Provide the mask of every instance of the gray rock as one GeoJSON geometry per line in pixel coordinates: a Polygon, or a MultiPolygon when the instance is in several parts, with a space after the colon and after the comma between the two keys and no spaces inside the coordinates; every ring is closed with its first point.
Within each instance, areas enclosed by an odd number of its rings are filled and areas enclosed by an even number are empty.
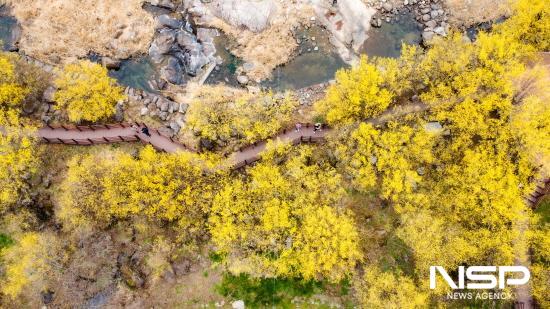
{"type": "Polygon", "coordinates": [[[240,83],[238,84],[244,85],[248,84],[249,80],[247,76],[243,75],[239,75],[238,77],[237,75],[237,81],[240,83]]]}
{"type": "Polygon", "coordinates": [[[436,27],[434,30],[435,33],[442,36],[446,36],[446,33],[444,28],[440,26],[441,27],[436,27]]]}
{"type": "Polygon", "coordinates": [[[214,42],[214,38],[218,35],[218,30],[214,29],[204,28],[198,28],[196,37],[199,42],[204,43],[212,43],[214,42]]]}
{"type": "Polygon", "coordinates": [[[424,127],[425,131],[429,132],[430,133],[439,133],[443,131],[443,129],[442,125],[438,122],[427,122],[424,127]]]}
{"type": "Polygon", "coordinates": [[[437,26],[437,22],[434,20],[430,20],[425,23],[426,27],[433,29],[437,26]]]}
{"type": "Polygon", "coordinates": [[[173,111],[179,111],[179,108],[180,104],[175,102],[171,102],[171,104],[173,111]]]}
{"type": "Polygon", "coordinates": [[[115,120],[118,122],[122,122],[124,119],[124,113],[123,104],[119,103],[116,105],[115,120]]]}
{"type": "Polygon", "coordinates": [[[246,87],[249,93],[254,94],[259,94],[261,91],[259,87],[253,86],[248,86],[246,87]]]}
{"type": "Polygon", "coordinates": [[[214,143],[211,141],[207,139],[201,138],[199,144],[201,149],[205,149],[210,151],[214,149],[215,147],[214,143]]]}
{"type": "Polygon", "coordinates": [[[176,5],[170,0],[154,0],[150,1],[150,3],[156,6],[157,6],[171,10],[175,10],[176,9],[176,5]]]}
{"type": "Polygon", "coordinates": [[[177,43],[183,48],[191,50],[196,49],[199,45],[196,38],[193,34],[183,30],[177,32],[176,39],[177,43]]]}
{"type": "Polygon", "coordinates": [[[168,116],[168,112],[162,111],[159,114],[159,118],[164,121],[166,120],[168,116]]]}
{"type": "Polygon", "coordinates": [[[432,31],[424,31],[422,34],[422,38],[424,43],[426,44],[431,40],[432,40],[435,35],[436,34],[432,31]]]}
{"type": "Polygon", "coordinates": [[[102,57],[101,60],[102,65],[108,69],[111,70],[116,70],[120,69],[121,62],[119,60],[110,58],[111,57],[102,57]]]}
{"type": "Polygon", "coordinates": [[[154,39],[149,49],[149,54],[152,60],[156,63],[160,63],[162,60],[164,55],[170,52],[176,39],[176,32],[172,30],[166,30],[160,32],[154,39]]]}
{"type": "Polygon", "coordinates": [[[50,87],[47,87],[43,94],[43,100],[48,103],[53,103],[55,102],[54,97],[55,99],[55,95],[56,89],[52,86],[48,86],[50,87]]]}
{"type": "Polygon", "coordinates": [[[422,16],[422,20],[425,21],[425,22],[430,20],[431,18],[432,17],[428,14],[426,14],[422,16]]]}
{"type": "Polygon", "coordinates": [[[216,48],[214,44],[215,43],[206,42],[204,43],[202,43],[202,51],[205,56],[205,57],[210,58],[212,57],[213,58],[216,52],[216,48]]]}
{"type": "Polygon", "coordinates": [[[37,108],[37,107],[34,102],[27,102],[23,105],[22,109],[24,113],[24,114],[29,115],[33,113],[37,108]]]}
{"type": "Polygon", "coordinates": [[[439,16],[439,12],[434,10],[435,11],[431,11],[430,14],[431,18],[434,19],[438,16],[439,16]]]}
{"type": "Polygon", "coordinates": [[[382,20],[379,18],[373,18],[371,21],[371,25],[374,27],[381,27],[382,25],[382,20]]]}
{"type": "Polygon", "coordinates": [[[149,110],[147,107],[143,107],[142,109],[141,107],[140,114],[142,116],[144,116],[148,114],[149,110]]]}
{"type": "Polygon", "coordinates": [[[192,76],[196,76],[201,68],[205,65],[209,63],[209,61],[207,57],[206,57],[204,53],[196,51],[191,51],[188,55],[187,61],[185,62],[187,70],[187,73],[192,76]]]}
{"type": "Polygon", "coordinates": [[[7,51],[14,52],[18,51],[18,44],[22,34],[22,28],[18,22],[12,29],[11,34],[10,41],[7,47],[7,51]]]}
{"type": "Polygon", "coordinates": [[[393,8],[393,7],[389,2],[388,4],[387,2],[383,4],[382,7],[386,12],[390,12],[393,8]]]}
{"type": "Polygon", "coordinates": [[[245,62],[242,67],[243,67],[244,72],[249,72],[253,70],[255,66],[253,63],[249,62],[245,62]]]}
{"type": "Polygon", "coordinates": [[[51,116],[46,115],[42,115],[41,119],[44,123],[48,124],[51,120],[51,116]]]}
{"type": "Polygon", "coordinates": [[[180,63],[177,58],[168,55],[167,60],[160,70],[160,74],[161,78],[170,83],[178,85],[183,83],[184,79],[184,72],[182,67],[180,63]]]}
{"type": "Polygon", "coordinates": [[[178,111],[183,114],[185,114],[187,112],[189,105],[185,103],[181,103],[179,107],[179,110],[178,111]]]}
{"type": "Polygon", "coordinates": [[[426,14],[430,13],[430,8],[423,8],[420,10],[421,14],[426,14]]]}
{"type": "Polygon", "coordinates": [[[160,109],[160,110],[164,112],[168,111],[170,104],[169,102],[165,101],[161,104],[160,109]]]}
{"type": "Polygon", "coordinates": [[[173,18],[166,14],[162,14],[164,15],[161,15],[156,18],[157,24],[157,28],[159,29],[167,27],[167,28],[178,29],[182,28],[184,25],[183,21],[173,18]]]}
{"type": "Polygon", "coordinates": [[[245,304],[243,300],[239,300],[232,302],[231,306],[232,306],[233,309],[245,309],[245,304]]]}
{"type": "Polygon", "coordinates": [[[169,125],[171,129],[175,132],[175,134],[179,133],[179,132],[181,128],[176,122],[171,122],[169,125]]]}

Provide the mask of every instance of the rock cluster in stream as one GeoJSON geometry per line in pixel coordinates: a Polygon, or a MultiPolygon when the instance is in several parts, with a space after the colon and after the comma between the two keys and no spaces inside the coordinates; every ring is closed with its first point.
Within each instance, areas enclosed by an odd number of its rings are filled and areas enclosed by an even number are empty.
{"type": "Polygon", "coordinates": [[[371,20],[371,25],[375,27],[381,27],[383,22],[391,23],[400,17],[398,16],[407,10],[414,13],[416,21],[423,27],[422,39],[424,45],[428,45],[431,40],[436,36],[446,36],[449,30],[448,15],[441,0],[398,0],[399,4],[394,5],[390,1],[386,0],[375,1],[373,0],[368,3],[378,10],[378,14],[371,20]]]}
{"type": "Polygon", "coordinates": [[[157,6],[165,10],[164,12],[159,10],[155,11],[162,13],[156,16],[157,27],[155,35],[149,49],[149,55],[152,61],[159,69],[159,79],[151,82],[152,89],[164,89],[167,83],[179,85],[184,83],[189,77],[193,77],[201,74],[203,69],[207,64],[216,62],[216,49],[214,43],[214,39],[218,34],[216,29],[199,28],[195,30],[187,18],[183,18],[183,12],[175,12],[181,9],[169,0],[162,1],[149,1],[150,5],[157,6]]]}

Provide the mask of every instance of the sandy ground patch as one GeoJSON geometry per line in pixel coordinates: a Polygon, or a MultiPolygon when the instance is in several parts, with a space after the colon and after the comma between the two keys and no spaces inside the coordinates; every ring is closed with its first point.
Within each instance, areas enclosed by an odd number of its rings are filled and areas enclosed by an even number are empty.
{"type": "Polygon", "coordinates": [[[128,0],[122,1],[104,0],[9,0],[15,16],[22,25],[23,30],[20,47],[26,54],[48,63],[57,63],[64,62],[73,58],[86,56],[91,50],[105,56],[123,59],[132,55],[146,52],[154,33],[154,21],[151,15],[141,8],[142,0],[128,0]]]}
{"type": "Polygon", "coordinates": [[[507,0],[445,0],[444,4],[450,15],[450,22],[452,25],[459,26],[463,25],[467,27],[479,23],[497,19],[502,16],[508,15],[510,12],[510,5],[511,1],[507,0]]]}

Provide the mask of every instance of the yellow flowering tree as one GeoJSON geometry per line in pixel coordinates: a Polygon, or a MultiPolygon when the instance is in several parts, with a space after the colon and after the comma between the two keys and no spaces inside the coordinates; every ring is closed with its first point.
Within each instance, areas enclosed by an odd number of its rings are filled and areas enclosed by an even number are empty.
{"type": "Polygon", "coordinates": [[[400,308],[407,309],[424,308],[429,307],[429,296],[427,292],[418,287],[416,283],[410,278],[401,274],[397,275],[390,272],[384,272],[375,267],[367,267],[362,278],[356,282],[357,297],[360,303],[363,308],[370,308],[377,309],[390,308],[395,309],[400,308]]]}
{"type": "Polygon", "coordinates": [[[358,65],[348,70],[341,70],[336,73],[336,84],[329,87],[325,98],[315,104],[315,108],[316,112],[324,117],[329,125],[348,124],[376,116],[387,109],[391,103],[394,97],[394,93],[387,89],[382,87],[384,82],[383,76],[379,69],[374,64],[370,63],[366,57],[362,57],[358,65]]]}
{"type": "Polygon", "coordinates": [[[18,299],[23,291],[27,290],[31,293],[37,294],[41,291],[45,290],[47,286],[47,274],[52,271],[53,267],[59,266],[56,258],[55,258],[59,245],[57,241],[53,235],[33,232],[23,233],[16,243],[0,252],[0,258],[3,263],[4,272],[0,279],[0,293],[5,295],[13,299],[18,299]]]}
{"type": "Polygon", "coordinates": [[[302,147],[294,153],[287,147],[269,149],[263,156],[263,161],[249,170],[245,179],[236,179],[227,183],[223,189],[215,196],[209,221],[213,241],[217,248],[226,258],[230,271],[236,274],[248,273],[254,276],[271,277],[296,277],[306,279],[326,279],[330,281],[338,281],[350,274],[361,255],[358,249],[358,235],[352,216],[341,206],[341,200],[345,192],[340,184],[340,179],[335,170],[324,164],[315,164],[312,159],[314,150],[309,147],[302,147]]]}
{"type": "Polygon", "coordinates": [[[14,110],[6,111],[0,110],[0,210],[0,214],[4,211],[26,198],[31,188],[27,182],[38,170],[40,159],[40,154],[33,127],[23,127],[17,114],[14,110]]]}
{"type": "Polygon", "coordinates": [[[82,61],[66,65],[60,73],[55,82],[59,89],[54,96],[58,104],[58,108],[66,110],[69,120],[76,122],[84,121],[96,121],[104,119],[114,115],[115,111],[115,105],[117,101],[124,99],[123,89],[117,85],[115,80],[109,77],[107,69],[97,64],[87,61],[82,61]]]}
{"type": "Polygon", "coordinates": [[[12,60],[9,56],[3,53],[0,53],[0,109],[5,110],[19,107],[29,90],[26,89],[18,82],[17,77],[15,70],[15,66],[12,60]]]}
{"type": "Polygon", "coordinates": [[[550,51],[550,40],[547,39],[550,37],[550,4],[544,0],[518,0],[514,2],[513,13],[509,20],[500,25],[497,25],[495,31],[499,32],[504,35],[509,36],[523,43],[528,44],[540,51],[550,51]]]}
{"type": "Polygon", "coordinates": [[[240,140],[249,143],[268,138],[290,123],[292,114],[298,103],[288,95],[277,99],[272,93],[263,93],[256,95],[227,89],[220,86],[215,87],[206,87],[197,95],[197,99],[190,106],[187,118],[187,122],[199,136],[206,139],[223,143],[232,140],[240,140]]]}
{"type": "Polygon", "coordinates": [[[107,153],[74,158],[69,164],[68,176],[62,185],[61,207],[59,215],[69,226],[76,227],[87,221],[92,221],[102,225],[118,219],[129,219],[137,216],[145,218],[152,222],[172,222],[183,228],[184,234],[193,235],[203,229],[204,217],[214,194],[218,177],[223,176],[223,171],[214,169],[213,163],[194,154],[186,152],[174,154],[159,154],[149,145],[141,151],[137,159],[124,152],[107,153]]]}

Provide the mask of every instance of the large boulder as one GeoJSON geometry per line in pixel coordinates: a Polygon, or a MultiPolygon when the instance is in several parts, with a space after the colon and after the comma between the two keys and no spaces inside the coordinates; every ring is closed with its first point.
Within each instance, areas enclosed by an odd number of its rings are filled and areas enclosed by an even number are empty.
{"type": "Polygon", "coordinates": [[[178,32],[176,38],[178,45],[179,45],[183,48],[190,50],[197,48],[199,45],[195,36],[191,33],[187,31],[183,30],[178,32]]]}
{"type": "Polygon", "coordinates": [[[175,29],[179,29],[183,27],[184,25],[183,21],[173,18],[166,14],[162,14],[164,15],[161,15],[156,18],[157,24],[157,28],[166,28],[164,27],[175,29]]]}
{"type": "Polygon", "coordinates": [[[214,0],[208,6],[214,15],[222,19],[236,27],[244,27],[254,32],[261,32],[269,26],[272,18],[275,14],[277,10],[277,6],[274,0],[265,0],[261,1],[253,0],[214,0]]]}
{"type": "Polygon", "coordinates": [[[184,80],[184,71],[178,59],[171,56],[167,56],[164,65],[161,67],[160,72],[161,77],[168,82],[174,84],[182,84],[184,80]]]}
{"type": "Polygon", "coordinates": [[[149,54],[152,60],[157,63],[161,62],[163,58],[162,56],[170,52],[176,40],[176,32],[173,30],[164,30],[159,33],[155,38],[152,43],[149,49],[149,54]]]}
{"type": "Polygon", "coordinates": [[[206,65],[209,61],[205,54],[201,52],[195,51],[193,51],[188,54],[186,65],[187,73],[192,76],[196,76],[201,68],[206,65]]]}

